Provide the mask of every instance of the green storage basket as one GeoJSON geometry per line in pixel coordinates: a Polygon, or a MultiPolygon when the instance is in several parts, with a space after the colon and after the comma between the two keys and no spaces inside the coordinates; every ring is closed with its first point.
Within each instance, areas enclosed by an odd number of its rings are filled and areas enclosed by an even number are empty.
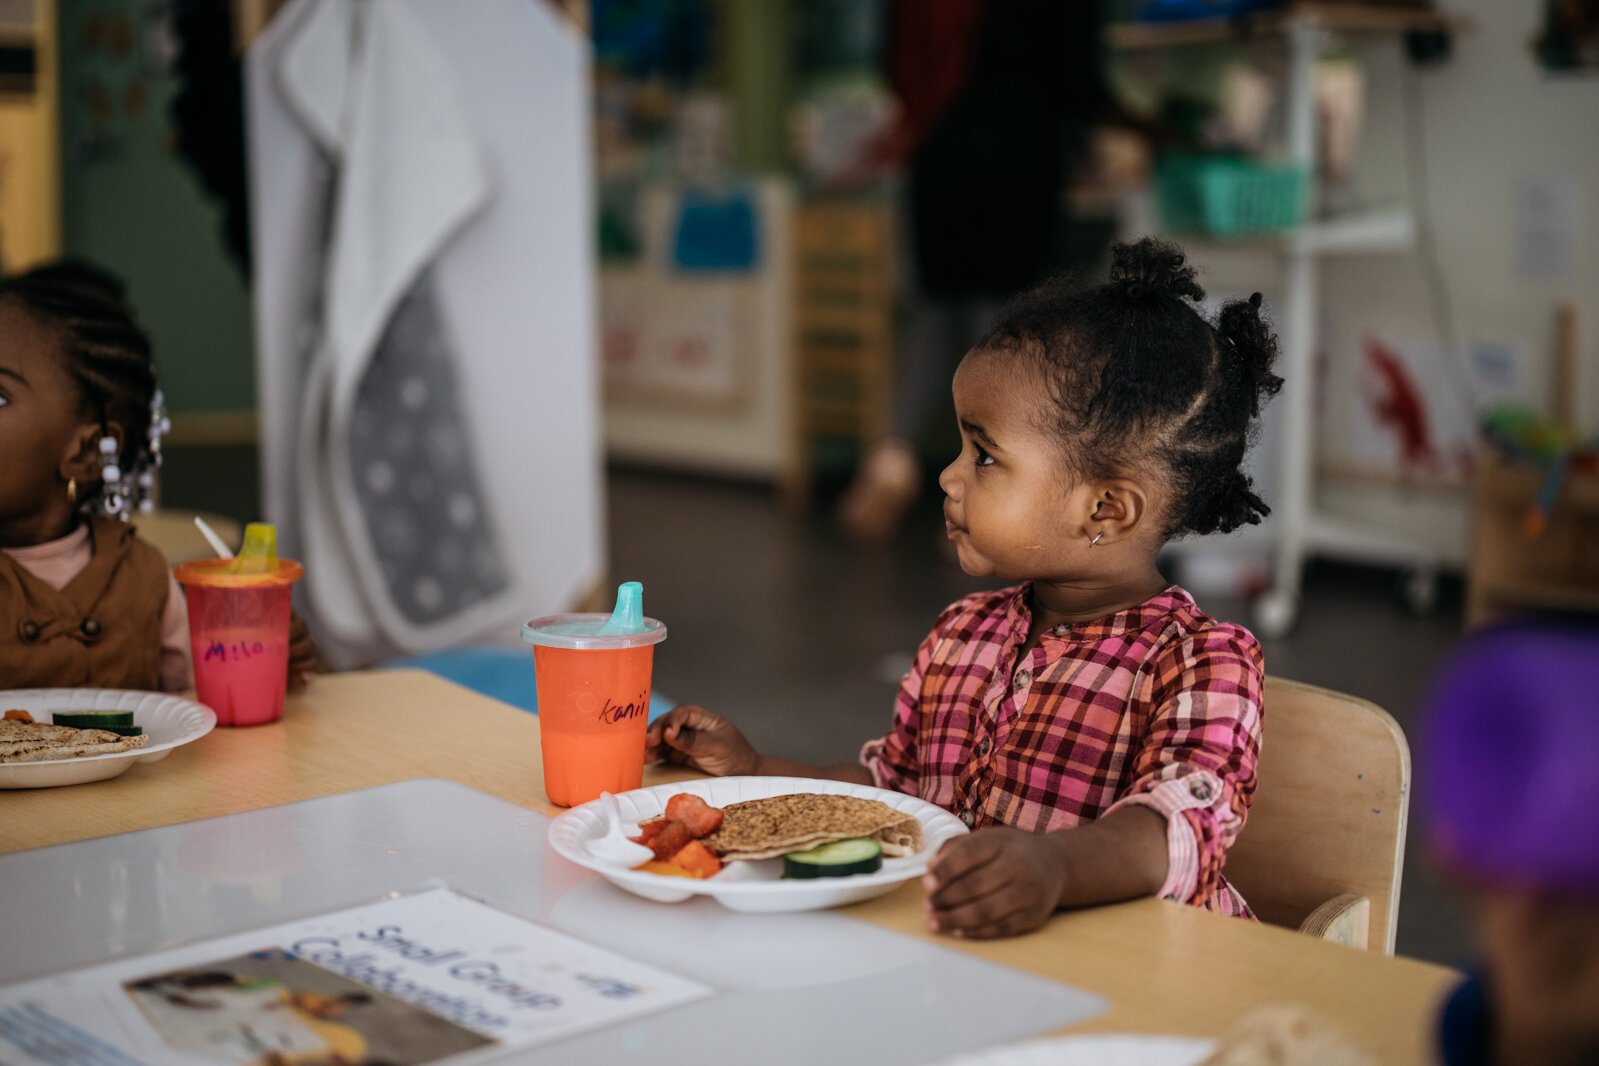
{"type": "Polygon", "coordinates": [[[1239,236],[1290,229],[1299,223],[1303,216],[1306,175],[1303,166],[1268,164],[1233,158],[1174,158],[1164,161],[1157,170],[1157,195],[1164,230],[1180,233],[1199,233],[1216,236],[1239,236]]]}

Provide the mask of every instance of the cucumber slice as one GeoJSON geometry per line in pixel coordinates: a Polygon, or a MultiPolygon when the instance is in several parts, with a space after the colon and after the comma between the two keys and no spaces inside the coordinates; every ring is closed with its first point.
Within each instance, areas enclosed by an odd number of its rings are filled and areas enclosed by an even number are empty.
{"type": "Polygon", "coordinates": [[[791,853],[784,856],[784,877],[794,879],[812,879],[826,877],[841,877],[875,872],[882,867],[882,849],[878,840],[866,838],[851,838],[823,844],[808,850],[791,853]]]}
{"type": "Polygon", "coordinates": [[[131,727],[133,723],[133,712],[129,711],[119,712],[61,712],[52,714],[53,724],[75,728],[95,728],[108,729],[114,727],[131,727]]]}
{"type": "Polygon", "coordinates": [[[108,727],[102,727],[105,731],[126,737],[142,736],[144,732],[141,726],[110,726],[108,727]]]}

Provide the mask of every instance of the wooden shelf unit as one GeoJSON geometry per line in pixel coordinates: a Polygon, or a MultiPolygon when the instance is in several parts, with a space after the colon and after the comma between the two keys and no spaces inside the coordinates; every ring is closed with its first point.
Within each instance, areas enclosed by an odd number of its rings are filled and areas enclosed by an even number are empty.
{"type": "Polygon", "coordinates": [[[1471,556],[1468,577],[1467,623],[1474,626],[1512,615],[1545,612],[1599,614],[1599,476],[1569,472],[1541,536],[1533,538],[1526,533],[1526,516],[1543,483],[1544,471],[1533,466],[1517,465],[1496,457],[1483,459],[1475,476],[1471,556]]]}
{"type": "MultiPolygon", "coordinates": [[[[1417,221],[1402,203],[1326,219],[1311,218],[1285,232],[1223,242],[1232,247],[1250,247],[1280,260],[1283,295],[1276,314],[1285,387],[1278,403],[1283,409],[1282,478],[1273,500],[1274,514],[1262,533],[1272,541],[1272,585],[1254,604],[1254,631],[1268,637],[1282,636],[1294,626],[1300,609],[1303,568],[1307,558],[1323,555],[1404,568],[1413,603],[1421,607],[1431,602],[1441,559],[1437,551],[1400,532],[1351,521],[1320,510],[1315,502],[1314,403],[1316,325],[1319,320],[1321,261],[1330,256],[1410,253],[1417,239],[1417,221]]],[[[1425,3],[1294,0],[1280,8],[1252,16],[1158,23],[1118,23],[1107,28],[1107,42],[1121,50],[1185,47],[1230,41],[1260,41],[1282,46],[1286,53],[1286,157],[1312,175],[1317,173],[1318,131],[1314,70],[1322,54],[1336,39],[1399,34],[1415,30],[1461,31],[1470,23],[1441,15],[1425,3]]]]}
{"type": "Polygon", "coordinates": [[[784,488],[785,499],[793,508],[804,508],[810,501],[815,444],[823,438],[856,442],[864,450],[886,435],[893,364],[892,208],[885,202],[862,202],[827,199],[801,204],[795,214],[793,264],[793,335],[794,386],[792,467],[784,488]]]}
{"type": "Polygon", "coordinates": [[[60,116],[58,82],[57,0],[34,0],[33,4],[7,7],[0,22],[0,48],[13,53],[13,73],[0,76],[0,197],[0,267],[15,273],[61,255],[60,150],[60,116]]]}

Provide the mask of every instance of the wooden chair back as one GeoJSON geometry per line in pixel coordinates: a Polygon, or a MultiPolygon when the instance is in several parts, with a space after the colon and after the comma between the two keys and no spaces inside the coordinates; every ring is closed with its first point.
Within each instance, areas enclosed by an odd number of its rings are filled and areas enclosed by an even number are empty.
{"type": "Polygon", "coordinates": [[[1370,701],[1305,684],[1268,676],[1265,687],[1264,735],[1255,797],[1244,829],[1231,849],[1223,872],[1264,921],[1326,936],[1326,905],[1338,897],[1364,898],[1370,903],[1369,937],[1338,938],[1393,953],[1411,784],[1410,752],[1402,730],[1390,715],[1370,701]]]}

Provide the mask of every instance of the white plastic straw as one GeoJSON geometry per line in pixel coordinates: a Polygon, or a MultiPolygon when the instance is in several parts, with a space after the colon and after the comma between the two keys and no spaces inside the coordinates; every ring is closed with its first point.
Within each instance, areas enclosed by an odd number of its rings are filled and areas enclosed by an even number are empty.
{"type": "Polygon", "coordinates": [[[234,554],[216,532],[197,514],[194,518],[194,523],[219,557],[223,559],[232,559],[234,554]]]}

